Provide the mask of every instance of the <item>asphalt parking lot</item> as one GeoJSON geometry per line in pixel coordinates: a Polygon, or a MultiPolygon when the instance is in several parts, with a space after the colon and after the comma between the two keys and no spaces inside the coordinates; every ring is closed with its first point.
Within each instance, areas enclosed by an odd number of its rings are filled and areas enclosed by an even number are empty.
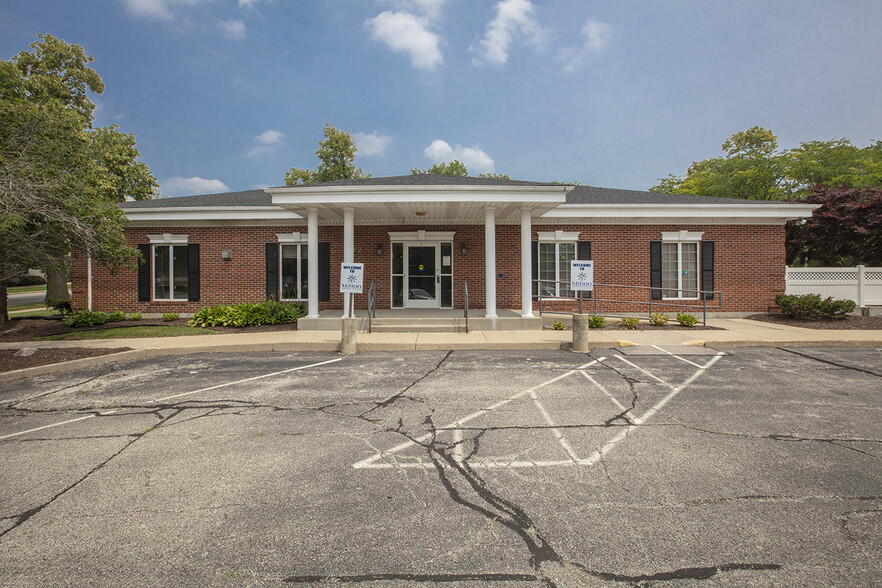
{"type": "Polygon", "coordinates": [[[882,583],[882,352],[875,348],[730,349],[634,347],[580,354],[568,351],[363,353],[345,357],[330,353],[203,354],[134,361],[0,385],[0,584],[5,586],[280,585],[357,584],[367,586],[876,586],[882,583]]]}

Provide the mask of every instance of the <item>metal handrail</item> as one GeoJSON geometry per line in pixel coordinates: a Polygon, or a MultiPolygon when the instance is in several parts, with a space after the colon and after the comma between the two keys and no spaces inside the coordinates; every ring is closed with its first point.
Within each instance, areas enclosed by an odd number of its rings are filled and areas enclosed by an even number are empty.
{"type": "Polygon", "coordinates": [[[469,332],[469,299],[467,283],[466,281],[463,282],[464,290],[464,314],[466,334],[469,332]]]}
{"type": "Polygon", "coordinates": [[[369,289],[368,298],[368,332],[372,334],[372,319],[375,318],[376,282],[372,281],[369,289]]]}
{"type": "MultiPolygon", "coordinates": [[[[598,314],[598,303],[604,302],[611,303],[648,306],[648,315],[653,314],[653,307],[671,307],[695,310],[702,309],[702,324],[706,325],[707,320],[706,316],[708,308],[713,309],[722,309],[722,292],[714,290],[689,290],[689,292],[695,292],[697,296],[692,304],[682,302],[678,303],[663,301],[673,299],[652,300],[652,291],[671,292],[684,291],[674,289],[649,286],[635,286],[611,284],[601,284],[595,283],[592,298],[594,305],[594,314],[598,314]],[[612,298],[606,299],[599,296],[600,287],[607,288],[618,288],[630,290],[650,290],[649,300],[643,301],[624,300],[612,298]],[[716,306],[707,306],[708,295],[712,295],[717,302],[716,306]]],[[[581,312],[582,302],[580,296],[543,296],[541,284],[565,284],[569,290],[570,281],[540,280],[533,280],[536,288],[540,316],[543,312],[551,314],[573,314],[572,312],[543,310],[543,300],[557,300],[579,302],[581,312]]],[[[609,315],[614,316],[616,312],[609,315]]]]}

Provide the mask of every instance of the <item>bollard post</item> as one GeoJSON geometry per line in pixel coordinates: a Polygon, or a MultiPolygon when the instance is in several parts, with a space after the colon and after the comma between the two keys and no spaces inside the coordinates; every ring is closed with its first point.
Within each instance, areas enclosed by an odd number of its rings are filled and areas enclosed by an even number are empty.
{"type": "Polygon", "coordinates": [[[573,314],[573,351],[585,353],[590,352],[589,339],[589,315],[585,314],[573,314]]]}
{"type": "Polygon", "coordinates": [[[342,319],[342,330],[340,350],[341,354],[346,355],[355,354],[357,350],[356,347],[357,323],[358,319],[354,317],[346,317],[342,319]]]}

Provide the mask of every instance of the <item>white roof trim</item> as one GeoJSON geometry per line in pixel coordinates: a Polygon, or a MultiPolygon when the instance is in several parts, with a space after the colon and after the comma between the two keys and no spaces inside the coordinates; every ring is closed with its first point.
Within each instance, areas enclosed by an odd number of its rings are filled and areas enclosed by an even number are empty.
{"type": "Polygon", "coordinates": [[[165,221],[236,220],[301,220],[305,217],[279,207],[176,207],[132,209],[124,209],[125,216],[132,221],[165,221]]]}
{"type": "Polygon", "coordinates": [[[810,217],[812,213],[819,205],[795,203],[766,203],[762,204],[738,203],[734,204],[623,204],[618,205],[602,204],[563,204],[544,214],[539,218],[674,218],[773,218],[785,220],[810,217]]]}

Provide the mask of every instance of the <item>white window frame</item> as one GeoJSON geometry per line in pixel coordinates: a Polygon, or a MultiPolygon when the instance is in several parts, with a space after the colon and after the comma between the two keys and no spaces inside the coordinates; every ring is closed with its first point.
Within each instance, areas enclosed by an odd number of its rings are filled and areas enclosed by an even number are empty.
{"type": "Polygon", "coordinates": [[[667,300],[696,300],[700,299],[701,283],[701,242],[704,232],[676,231],[676,232],[662,232],[662,248],[661,271],[663,277],[665,272],[664,255],[664,244],[677,244],[677,271],[677,296],[667,296],[666,293],[674,288],[665,288],[662,283],[662,299],[667,300]],[[683,245],[695,245],[695,269],[696,279],[695,296],[683,296],[684,290],[689,290],[683,286],[683,245]]]}
{"type": "Polygon", "coordinates": [[[283,298],[284,287],[283,284],[283,261],[284,257],[282,251],[283,246],[297,245],[297,251],[296,261],[297,268],[297,273],[300,283],[298,286],[297,291],[302,294],[308,294],[307,288],[303,287],[304,279],[309,277],[303,275],[301,262],[304,258],[302,256],[302,248],[308,246],[308,236],[306,233],[294,232],[289,234],[277,234],[279,246],[278,291],[279,301],[295,301],[302,302],[307,300],[307,297],[295,298],[283,298]]]}
{"type": "Polygon", "coordinates": [[[579,260],[578,242],[580,233],[557,230],[552,232],[538,232],[537,263],[539,270],[539,283],[537,287],[541,296],[542,294],[542,286],[541,269],[542,249],[543,245],[554,245],[555,274],[554,297],[575,298],[575,293],[568,287],[559,283],[561,281],[560,262],[560,244],[568,244],[573,246],[573,260],[579,260]],[[561,295],[562,291],[570,293],[567,295],[561,295]]]}
{"type": "Polygon", "coordinates": [[[189,300],[189,287],[187,296],[180,298],[175,298],[174,287],[174,246],[189,246],[188,235],[177,235],[166,233],[159,235],[148,235],[151,246],[151,298],[153,301],[168,302],[177,302],[189,300]],[[156,246],[168,246],[169,264],[169,298],[158,298],[156,295],[156,246]]]}

